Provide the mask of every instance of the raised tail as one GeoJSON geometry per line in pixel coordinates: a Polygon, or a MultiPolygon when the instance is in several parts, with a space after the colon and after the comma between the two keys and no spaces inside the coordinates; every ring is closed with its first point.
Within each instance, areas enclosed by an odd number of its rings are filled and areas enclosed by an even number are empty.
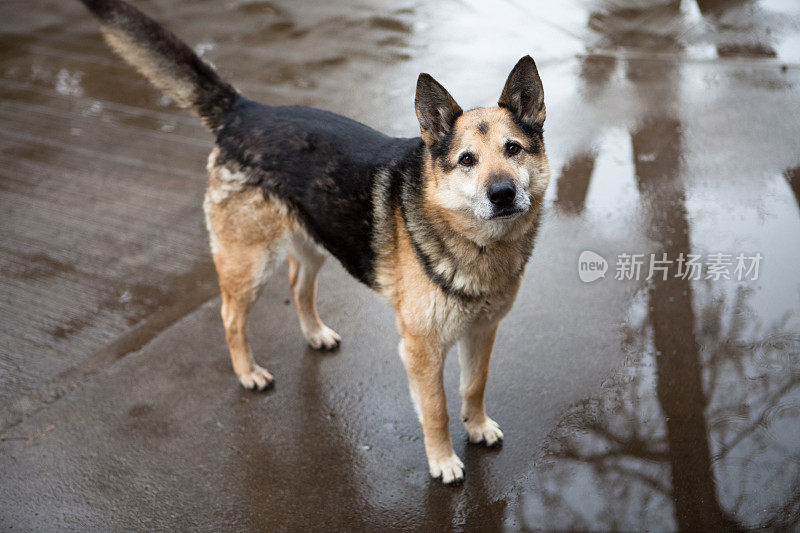
{"type": "Polygon", "coordinates": [[[101,22],[101,29],[107,41],[117,54],[134,67],[155,86],[170,97],[182,108],[192,108],[209,128],[215,130],[222,125],[225,115],[239,96],[236,90],[219,76],[211,66],[199,58],[190,47],[171,32],[131,5],[121,0],[81,0],[101,22]]]}

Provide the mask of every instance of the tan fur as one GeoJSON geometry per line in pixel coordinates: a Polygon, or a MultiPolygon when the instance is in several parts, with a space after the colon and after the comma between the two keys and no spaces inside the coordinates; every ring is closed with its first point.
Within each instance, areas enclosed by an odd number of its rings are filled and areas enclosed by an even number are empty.
{"type": "Polygon", "coordinates": [[[291,240],[293,253],[289,255],[289,280],[302,331],[312,348],[329,350],[338,347],[341,340],[338,334],[323,324],[317,312],[316,305],[317,274],[326,257],[322,251],[302,232],[296,232],[291,240]]]}
{"type": "Polygon", "coordinates": [[[222,318],[234,370],[241,383],[248,388],[264,389],[274,380],[269,372],[255,363],[246,335],[247,318],[250,310],[261,291],[273,265],[278,257],[280,247],[293,225],[280,209],[264,198],[260,191],[254,190],[239,193],[219,203],[212,200],[215,189],[212,185],[206,195],[204,207],[212,245],[212,252],[219,279],[222,298],[222,318]]]}

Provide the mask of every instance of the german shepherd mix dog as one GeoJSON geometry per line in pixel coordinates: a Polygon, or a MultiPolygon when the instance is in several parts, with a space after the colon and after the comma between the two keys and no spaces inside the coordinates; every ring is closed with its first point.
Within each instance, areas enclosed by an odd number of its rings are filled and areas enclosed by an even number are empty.
{"type": "Polygon", "coordinates": [[[248,314],[286,245],[289,249],[289,280],[303,333],[313,348],[326,350],[338,348],[340,336],[321,321],[315,306],[316,276],[325,258],[322,247],[339,260],[350,274],[382,295],[396,308],[400,356],[407,372],[411,395],[422,426],[430,474],[447,484],[462,481],[465,467],[452,448],[443,382],[444,356],[457,342],[461,369],[462,418],[471,442],[494,446],[504,437],[497,423],[485,414],[484,395],[490,357],[499,321],[510,311],[534,244],[542,200],[551,175],[543,142],[544,105],[542,85],[533,59],[526,55],[512,69],[496,107],[463,111],[447,91],[427,73],[418,76],[415,103],[422,138],[392,138],[338,114],[302,106],[274,107],[247,100],[171,32],[121,0],[81,0],[102,22],[102,30],[113,49],[181,107],[192,108],[217,137],[208,162],[209,182],[204,209],[222,296],[222,317],[234,371],[244,388],[263,390],[271,384],[274,376],[254,361],[245,331],[248,314]]]}

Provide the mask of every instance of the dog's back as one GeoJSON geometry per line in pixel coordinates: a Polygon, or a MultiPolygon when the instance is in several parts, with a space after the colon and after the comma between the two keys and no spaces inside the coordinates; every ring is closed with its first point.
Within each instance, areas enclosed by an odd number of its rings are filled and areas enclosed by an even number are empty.
{"type": "Polygon", "coordinates": [[[228,113],[217,134],[218,155],[215,162],[239,178],[245,187],[259,187],[278,201],[283,201],[313,238],[331,252],[354,277],[369,285],[373,283],[374,253],[371,245],[373,221],[373,190],[376,172],[412,158],[421,148],[421,140],[392,138],[351,119],[327,111],[301,106],[272,107],[241,98],[228,113]]]}

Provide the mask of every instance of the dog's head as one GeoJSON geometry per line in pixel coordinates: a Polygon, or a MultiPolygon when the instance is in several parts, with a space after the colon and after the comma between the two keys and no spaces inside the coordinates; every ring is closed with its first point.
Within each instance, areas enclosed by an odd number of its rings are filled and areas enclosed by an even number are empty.
{"type": "Polygon", "coordinates": [[[496,107],[476,109],[464,112],[446,90],[428,74],[420,74],[417,85],[415,107],[423,139],[429,153],[427,199],[448,213],[462,231],[467,231],[483,242],[499,238],[508,234],[525,214],[538,209],[549,180],[550,174],[543,141],[543,124],[546,116],[543,88],[535,63],[530,56],[525,56],[516,65],[509,76],[496,107]]]}

